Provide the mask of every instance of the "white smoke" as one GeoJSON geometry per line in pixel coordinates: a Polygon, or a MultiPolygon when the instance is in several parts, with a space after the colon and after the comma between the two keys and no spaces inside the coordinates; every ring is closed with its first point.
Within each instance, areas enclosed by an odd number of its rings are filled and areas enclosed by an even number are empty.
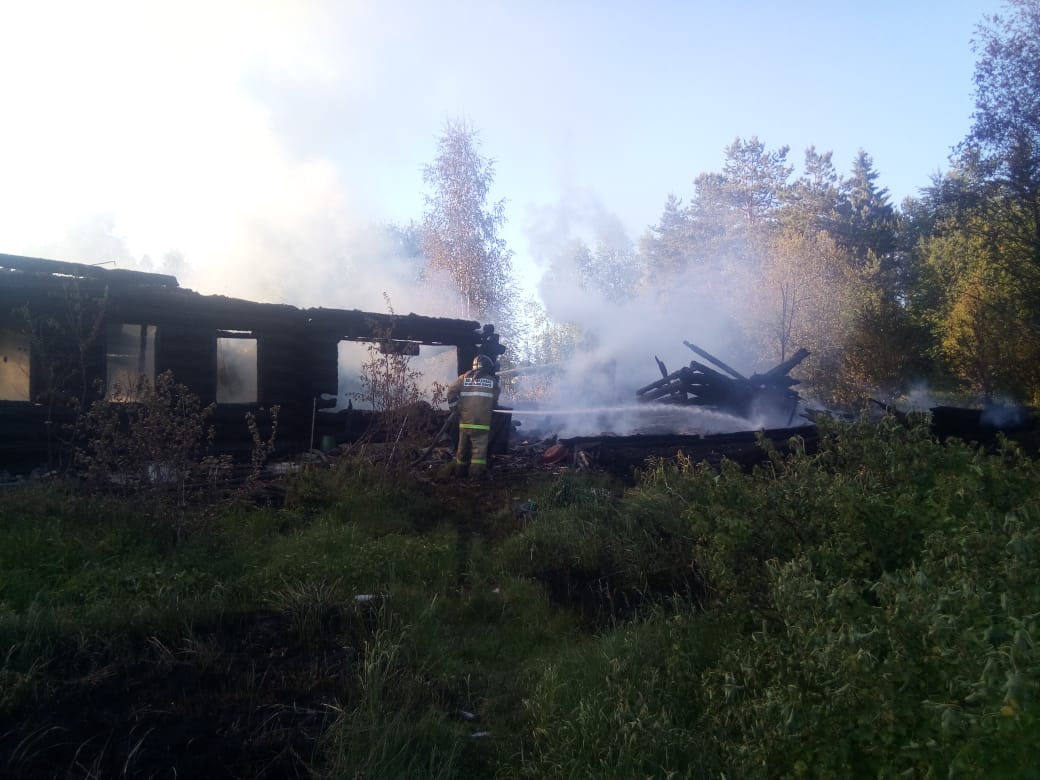
{"type": "Polygon", "coordinates": [[[529,426],[544,426],[567,435],[595,435],[606,431],[619,434],[666,429],[682,433],[716,433],[777,424],[777,420],[748,420],[702,408],[685,409],[637,404],[636,390],[661,378],[656,357],[672,372],[699,358],[682,343],[687,340],[714,354],[747,377],[761,366],[739,364],[750,356],[741,339],[740,313],[733,310],[732,301],[747,300],[740,291],[693,269],[661,290],[651,284],[634,288],[632,298],[616,302],[595,287],[579,288],[579,272],[573,265],[575,240],[580,240],[595,251],[596,246],[618,247],[631,253],[632,242],[616,217],[589,193],[574,193],[555,208],[531,212],[527,233],[544,273],[539,291],[549,317],[556,322],[576,325],[584,335],[574,355],[554,374],[550,396],[539,403],[539,408],[552,414],[530,415],[529,426]]]}
{"type": "Polygon", "coordinates": [[[235,227],[224,253],[210,265],[201,267],[195,262],[185,278],[186,285],[205,293],[230,295],[256,301],[287,303],[302,307],[321,307],[355,309],[388,313],[387,298],[395,313],[442,314],[455,305],[455,300],[441,280],[419,285],[423,261],[404,252],[385,227],[357,217],[358,209],[353,206],[331,167],[312,165],[296,171],[281,197],[264,204],[235,227]]]}
{"type": "Polygon", "coordinates": [[[401,313],[442,314],[444,298],[436,285],[417,290],[414,265],[369,226],[401,218],[372,206],[386,201],[386,190],[407,191],[417,200],[422,186],[419,162],[412,182],[382,179],[374,159],[393,145],[392,117],[373,113],[369,79],[379,65],[378,41],[392,20],[357,3],[206,3],[188,0],[168,8],[119,0],[93,4],[20,4],[0,11],[8,39],[0,51],[0,67],[24,75],[3,85],[4,103],[19,120],[6,123],[0,167],[11,186],[0,191],[0,251],[123,268],[175,272],[183,285],[202,292],[263,301],[384,311],[384,292],[401,313]],[[377,156],[369,145],[371,138],[383,139],[377,156]]]}

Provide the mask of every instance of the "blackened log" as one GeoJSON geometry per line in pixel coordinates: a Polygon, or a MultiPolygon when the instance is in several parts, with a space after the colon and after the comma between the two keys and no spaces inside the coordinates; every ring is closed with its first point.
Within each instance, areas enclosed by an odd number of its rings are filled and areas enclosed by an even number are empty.
{"type": "Polygon", "coordinates": [[[766,372],[764,376],[771,377],[788,374],[794,368],[810,355],[809,349],[801,348],[790,358],[766,372]]]}
{"type": "Polygon", "coordinates": [[[688,341],[683,341],[684,345],[702,357],[728,373],[733,377],[740,380],[745,380],[746,378],[738,372],[733,369],[704,350],[688,341]]]}
{"type": "MultiPolygon", "coordinates": [[[[733,386],[737,381],[696,361],[691,361],[690,365],[688,369],[682,369],[688,374],[684,375],[690,378],[686,381],[704,381],[695,377],[699,374],[710,381],[717,382],[725,386],[733,386]]],[[[742,376],[739,381],[748,382],[742,376]]]]}
{"type": "Polygon", "coordinates": [[[657,389],[671,382],[679,379],[682,370],[673,373],[661,379],[647,385],[641,388],[636,391],[637,395],[643,395],[650,391],[657,389]]]}
{"type": "Polygon", "coordinates": [[[686,392],[686,385],[680,382],[672,382],[649,391],[641,396],[640,400],[647,402],[651,402],[670,395],[681,394],[686,392]]]}
{"type": "Polygon", "coordinates": [[[657,364],[663,378],[668,378],[668,372],[666,366],[655,354],[654,358],[657,364]]]}

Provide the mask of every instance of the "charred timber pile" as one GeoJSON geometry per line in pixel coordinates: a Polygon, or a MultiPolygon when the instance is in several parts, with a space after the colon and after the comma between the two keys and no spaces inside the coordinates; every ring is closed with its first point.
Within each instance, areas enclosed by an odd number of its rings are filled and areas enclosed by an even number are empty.
{"type": "Polygon", "coordinates": [[[655,356],[662,378],[636,390],[638,401],[646,403],[705,406],[748,419],[755,411],[787,413],[792,419],[801,397],[793,388],[799,381],[789,376],[789,372],[810,355],[808,350],[800,349],[791,357],[766,372],[746,377],[704,350],[685,340],[684,345],[715,366],[715,369],[693,359],[688,366],[669,373],[664,363],[655,356]]]}
{"type": "Polygon", "coordinates": [[[782,453],[791,452],[793,440],[797,438],[803,451],[810,454],[818,451],[819,435],[815,425],[807,424],[788,428],[706,435],[652,435],[577,437],[560,440],[571,467],[581,468],[593,465],[626,480],[634,478],[636,469],[645,468],[650,459],[675,459],[681,454],[694,463],[704,463],[717,469],[724,460],[735,462],[747,472],[769,459],[769,452],[762,443],[768,441],[772,448],[782,453]]]}
{"type": "MultiPolygon", "coordinates": [[[[955,439],[993,451],[999,450],[1005,440],[1016,443],[1031,457],[1040,456],[1040,410],[1023,406],[1000,404],[990,404],[982,408],[972,408],[945,406],[936,406],[928,409],[931,433],[940,442],[955,439]]],[[[877,399],[870,400],[905,426],[910,427],[915,424],[915,413],[902,411],[877,399]]]]}

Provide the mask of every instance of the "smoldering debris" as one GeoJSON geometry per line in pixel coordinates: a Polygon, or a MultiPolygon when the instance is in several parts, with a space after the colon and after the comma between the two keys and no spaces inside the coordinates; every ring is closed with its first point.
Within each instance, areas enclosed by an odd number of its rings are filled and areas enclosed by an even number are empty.
{"type": "MultiPolygon", "coordinates": [[[[628,361],[626,370],[619,370],[619,359],[582,361],[580,367],[561,364],[533,367],[552,376],[555,383],[554,399],[568,398],[568,402],[514,401],[508,410],[525,437],[554,436],[709,435],[792,426],[803,400],[794,387],[800,382],[789,373],[811,354],[804,348],[766,372],[745,376],[695,344],[682,342],[701,359],[670,373],[662,360],[654,355],[661,378],[637,388],[629,381],[636,373],[628,361]]],[[[531,372],[526,366],[506,373],[519,375],[531,372]]]]}
{"type": "Polygon", "coordinates": [[[705,407],[748,420],[757,417],[786,418],[786,425],[790,425],[796,414],[802,398],[794,388],[800,381],[789,376],[790,371],[808,357],[811,352],[800,348],[794,355],[765,372],[746,377],[711,354],[688,341],[683,344],[700,357],[712,364],[714,368],[695,360],[677,371],[669,372],[663,362],[654,356],[662,377],[636,390],[636,395],[639,402],[665,405],[705,407]]]}

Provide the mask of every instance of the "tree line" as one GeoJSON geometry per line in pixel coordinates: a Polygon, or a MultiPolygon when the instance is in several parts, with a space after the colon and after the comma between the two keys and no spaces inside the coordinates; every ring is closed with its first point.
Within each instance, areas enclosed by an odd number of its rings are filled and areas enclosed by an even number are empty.
{"type": "MultiPolygon", "coordinates": [[[[874,396],[897,399],[920,385],[959,398],[1040,403],[1040,0],[1007,0],[1005,14],[984,17],[973,40],[975,108],[969,133],[951,152],[949,169],[897,206],[891,203],[870,155],[860,149],[848,174],[838,174],[829,151],[806,148],[797,173],[788,145],[771,148],[757,137],[737,138],[725,149],[722,170],[697,175],[689,196],[668,195],[659,219],[636,240],[611,235],[591,246],[576,238],[562,252],[571,285],[602,297],[606,306],[641,300],[653,305],[696,287],[731,314],[733,327],[755,357],[772,365],[803,346],[813,353],[802,367],[805,386],[822,402],[853,407],[874,396]]],[[[553,322],[536,303],[520,301],[512,274],[512,253],[498,234],[505,219],[505,201],[487,202],[494,175],[494,161],[481,155],[479,134],[464,122],[449,122],[440,138],[437,159],[423,171],[430,192],[422,224],[409,228],[428,273],[449,275],[467,316],[498,319],[515,347],[512,361],[533,364],[563,359],[588,337],[580,323],[553,322]]]]}

